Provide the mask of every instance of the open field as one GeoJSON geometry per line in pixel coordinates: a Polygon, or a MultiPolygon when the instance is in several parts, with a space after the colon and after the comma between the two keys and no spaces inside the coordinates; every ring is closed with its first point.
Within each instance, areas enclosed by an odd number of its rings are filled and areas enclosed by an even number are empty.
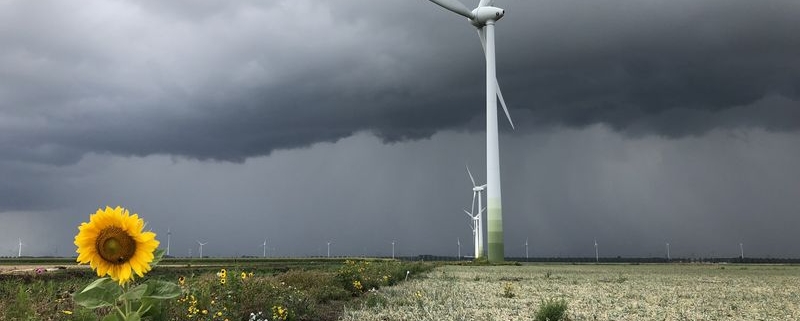
{"type": "Polygon", "coordinates": [[[542,300],[565,299],[568,304],[567,317],[572,321],[598,320],[800,320],[800,266],[784,265],[679,264],[637,265],[624,264],[606,265],[574,265],[541,264],[518,266],[442,266],[429,273],[427,278],[413,280],[394,287],[382,289],[374,293],[359,310],[345,311],[344,320],[532,320],[542,300]]]}
{"type": "MultiPolygon", "coordinates": [[[[402,281],[410,270],[411,279],[423,276],[433,265],[425,263],[375,259],[358,260],[314,258],[310,259],[229,259],[191,260],[167,259],[147,274],[145,278],[180,283],[181,296],[153,310],[147,320],[250,320],[250,313],[262,313],[252,320],[337,320],[346,305],[356,305],[368,289],[388,287],[402,281]],[[280,308],[283,314],[279,317],[273,317],[272,311],[280,308]]],[[[98,320],[111,311],[107,308],[94,311],[76,305],[72,296],[98,277],[87,267],[79,267],[69,260],[36,259],[32,260],[7,260],[1,263],[3,271],[0,275],[0,320],[98,320]]],[[[143,281],[137,278],[134,283],[143,281]]]]}

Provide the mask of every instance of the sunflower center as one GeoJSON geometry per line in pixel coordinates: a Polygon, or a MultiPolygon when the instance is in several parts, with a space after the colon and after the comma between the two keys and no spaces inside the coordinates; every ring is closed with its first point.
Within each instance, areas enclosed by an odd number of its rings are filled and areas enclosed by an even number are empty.
{"type": "Polygon", "coordinates": [[[127,262],[130,258],[134,256],[136,249],[136,243],[134,239],[119,227],[113,226],[104,229],[100,232],[96,240],[95,245],[97,251],[102,258],[108,262],[114,264],[121,264],[127,262]]]}

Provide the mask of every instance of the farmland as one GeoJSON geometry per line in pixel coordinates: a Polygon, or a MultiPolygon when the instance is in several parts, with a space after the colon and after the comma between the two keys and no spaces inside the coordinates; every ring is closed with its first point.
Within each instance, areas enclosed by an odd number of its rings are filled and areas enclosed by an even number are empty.
{"type": "MultiPolygon", "coordinates": [[[[385,260],[308,259],[210,259],[196,260],[168,259],[145,277],[168,280],[186,277],[185,296],[167,305],[155,320],[182,320],[187,318],[186,310],[197,307],[193,320],[213,320],[212,313],[225,311],[229,320],[247,320],[250,313],[264,312],[258,320],[274,320],[269,308],[279,306],[291,311],[288,320],[533,320],[543,301],[563,300],[567,305],[567,320],[800,320],[800,265],[714,264],[541,264],[497,266],[441,265],[430,270],[435,265],[385,260]],[[218,277],[220,269],[227,269],[229,282],[220,286],[218,277]],[[413,271],[408,281],[401,282],[407,270],[413,271]],[[196,303],[187,302],[188,294],[196,295],[196,303]],[[247,278],[238,278],[240,272],[246,272],[247,278]]],[[[89,268],[78,268],[69,260],[57,261],[32,259],[28,261],[5,261],[0,279],[0,320],[97,320],[95,312],[76,306],[69,295],[96,277],[89,268]],[[35,266],[65,266],[69,269],[53,270],[38,275],[30,269],[35,266]],[[8,273],[11,266],[23,272],[8,273]]]]}
{"type": "Polygon", "coordinates": [[[572,321],[593,320],[800,320],[800,266],[704,264],[612,265],[576,265],[541,264],[518,266],[444,266],[437,268],[424,279],[418,279],[372,293],[375,297],[359,309],[346,311],[344,320],[531,320],[542,301],[564,299],[568,304],[567,316],[572,321]]]}

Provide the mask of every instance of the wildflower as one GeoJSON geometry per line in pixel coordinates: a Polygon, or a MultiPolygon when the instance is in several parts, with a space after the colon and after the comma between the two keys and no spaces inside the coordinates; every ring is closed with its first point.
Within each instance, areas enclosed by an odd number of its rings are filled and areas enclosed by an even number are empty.
{"type": "Polygon", "coordinates": [[[254,273],[253,272],[249,272],[248,277],[253,277],[254,275],[254,273]]]}
{"type": "Polygon", "coordinates": [[[241,272],[241,279],[246,279],[247,277],[247,273],[243,272],[241,272]]]}
{"type": "Polygon", "coordinates": [[[185,278],[184,276],[180,276],[178,279],[179,285],[183,286],[185,283],[185,278]]]}
{"type": "Polygon", "coordinates": [[[208,311],[205,309],[204,309],[200,312],[204,315],[208,314],[208,311]]]}
{"type": "Polygon", "coordinates": [[[273,315],[273,320],[287,320],[288,316],[288,310],[282,306],[278,305],[279,306],[274,306],[272,307],[273,315]]]}
{"type": "Polygon", "coordinates": [[[73,313],[72,311],[68,310],[62,310],[62,314],[63,313],[67,315],[72,315],[73,313]]]}
{"type": "Polygon", "coordinates": [[[356,280],[352,282],[353,286],[355,289],[361,291],[363,287],[360,281],[356,280]]]}
{"type": "Polygon", "coordinates": [[[220,284],[225,285],[226,283],[226,279],[224,278],[222,278],[218,281],[220,281],[220,284]]]}
{"type": "Polygon", "coordinates": [[[79,254],[76,261],[82,264],[89,263],[100,277],[108,275],[122,286],[133,278],[133,273],[141,277],[151,269],[150,263],[155,259],[153,253],[160,243],[155,238],[156,234],[152,232],[141,232],[146,223],[135,214],[131,216],[127,210],[119,206],[113,209],[109,207],[97,210],[95,214],[90,215],[89,223],[84,222],[79,227],[79,232],[74,239],[74,244],[79,248],[75,251],[79,254]]]}
{"type": "Polygon", "coordinates": [[[45,271],[46,273],[46,269],[41,267],[37,267],[35,270],[35,273],[38,275],[40,275],[44,273],[45,271]]]}

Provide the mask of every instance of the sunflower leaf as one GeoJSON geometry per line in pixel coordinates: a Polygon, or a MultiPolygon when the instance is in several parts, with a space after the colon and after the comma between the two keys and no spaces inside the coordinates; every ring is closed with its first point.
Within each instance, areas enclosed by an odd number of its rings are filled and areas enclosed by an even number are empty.
{"type": "Polygon", "coordinates": [[[146,293],[141,297],[144,299],[151,299],[158,300],[171,299],[177,297],[181,294],[181,288],[176,284],[170,282],[154,280],[149,280],[144,283],[148,285],[146,293]]]}
{"type": "Polygon", "coordinates": [[[84,288],[81,292],[89,291],[90,290],[103,285],[112,281],[109,277],[104,277],[96,280],[91,283],[84,288]]]}
{"type": "Polygon", "coordinates": [[[155,267],[163,258],[165,251],[162,249],[155,249],[153,253],[154,257],[150,264],[151,267],[155,267]]]}
{"type": "Polygon", "coordinates": [[[102,278],[93,282],[81,291],[73,296],[73,300],[78,304],[87,308],[92,309],[101,307],[112,306],[116,304],[116,298],[119,297],[122,291],[116,282],[108,278],[102,278]]]}
{"type": "Polygon", "coordinates": [[[118,297],[118,301],[136,301],[140,300],[148,288],[148,284],[141,284],[123,293],[123,294],[118,297]]]}

